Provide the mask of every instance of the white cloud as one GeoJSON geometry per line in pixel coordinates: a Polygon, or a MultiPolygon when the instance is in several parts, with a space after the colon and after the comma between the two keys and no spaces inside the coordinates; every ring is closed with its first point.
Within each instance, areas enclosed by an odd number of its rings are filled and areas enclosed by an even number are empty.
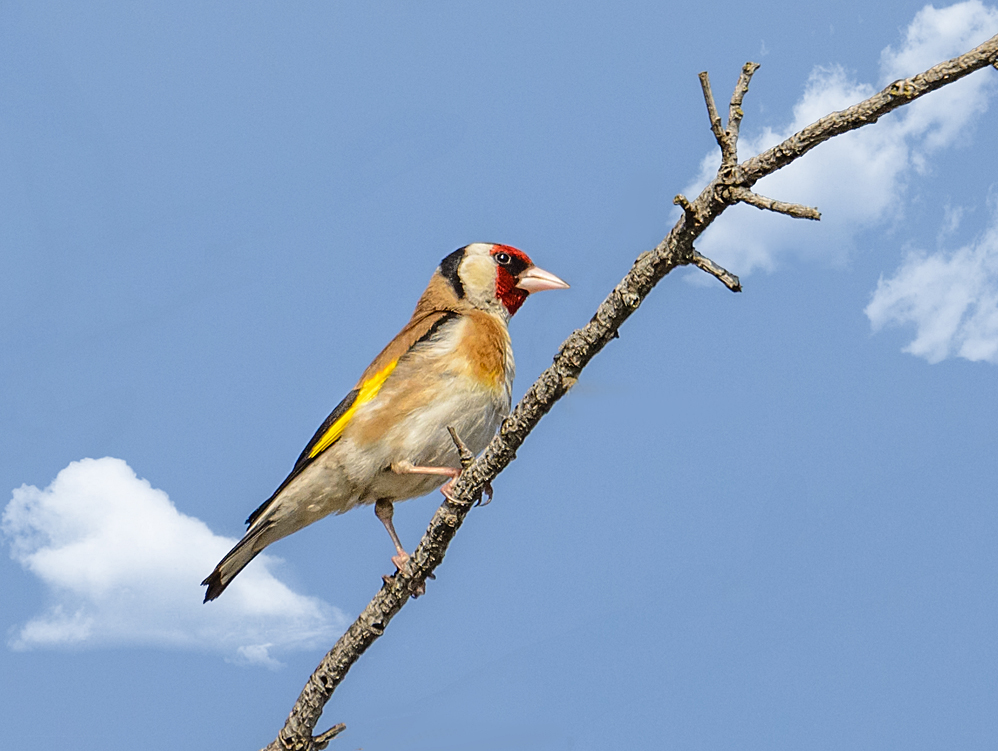
{"type": "Polygon", "coordinates": [[[937,242],[941,244],[945,238],[955,233],[959,228],[967,211],[966,207],[960,206],[954,207],[947,202],[944,206],[944,218],[937,237],[937,242]]]}
{"type": "MultiPolygon", "coordinates": [[[[772,270],[782,255],[818,256],[834,261],[843,260],[860,231],[901,217],[906,184],[912,174],[927,171],[932,154],[963,139],[977,118],[986,110],[988,98],[996,89],[994,76],[976,73],[883,118],[876,124],[825,142],[788,167],[758,182],[756,191],[774,198],[817,206],[822,212],[821,226],[741,205],[730,208],[703,236],[697,249],[742,276],[756,269],[772,270]]],[[[880,87],[966,51],[998,33],[998,11],[973,0],[941,9],[926,6],[915,16],[898,48],[882,51],[880,87]]],[[[876,92],[872,84],[857,82],[840,66],[814,69],[803,96],[794,108],[792,121],[783,128],[740,138],[739,153],[742,159],[765,150],[828,113],[846,108],[876,92]]],[[[698,178],[683,192],[695,196],[716,172],[720,154],[716,151],[704,158],[698,178]]]]}
{"type": "Polygon", "coordinates": [[[934,363],[951,356],[963,357],[969,360],[998,363],[998,202],[994,202],[990,227],[976,241],[955,251],[928,254],[914,252],[909,254],[893,277],[880,280],[870,303],[865,310],[875,331],[887,325],[915,324],[917,336],[904,350],[934,363]]]}
{"type": "Polygon", "coordinates": [[[219,600],[202,606],[203,590],[197,585],[236,541],[216,535],[200,520],[180,513],[165,494],[138,477],[123,460],[108,457],[71,462],[44,491],[28,485],[16,489],[2,516],[2,530],[10,543],[12,557],[44,583],[52,600],[48,608],[18,629],[10,643],[11,648],[137,644],[220,651],[233,661],[271,666],[280,665],[269,652],[313,647],[341,633],[346,623],[342,612],[318,599],[294,593],[268,570],[275,560],[262,554],[237,577],[219,600]]]}

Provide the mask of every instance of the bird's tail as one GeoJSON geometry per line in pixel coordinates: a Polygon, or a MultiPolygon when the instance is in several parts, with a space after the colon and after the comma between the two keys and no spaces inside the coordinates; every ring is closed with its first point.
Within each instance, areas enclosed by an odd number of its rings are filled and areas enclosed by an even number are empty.
{"type": "Polygon", "coordinates": [[[266,527],[262,526],[246,534],[219,563],[211,574],[202,582],[202,586],[208,586],[204,599],[205,603],[215,599],[221,594],[232,580],[266,545],[255,545],[266,527]]]}

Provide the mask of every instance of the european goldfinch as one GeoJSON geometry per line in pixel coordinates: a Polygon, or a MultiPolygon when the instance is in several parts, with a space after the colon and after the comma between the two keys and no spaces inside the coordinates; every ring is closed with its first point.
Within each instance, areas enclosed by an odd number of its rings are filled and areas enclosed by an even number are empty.
{"type": "Polygon", "coordinates": [[[411,320],[366,369],[356,385],[323,422],[278,490],[247,519],[248,532],[201,584],[208,586],[204,602],[217,598],[233,578],[266,546],[328,515],[342,513],[361,504],[373,504],[396,549],[392,560],[400,571],[409,559],[392,524],[393,504],[440,489],[445,493],[460,474],[460,458],[447,428],[452,427],[470,450],[476,454],[483,450],[510,409],[514,363],[507,323],[531,292],[569,287],[559,278],[535,266],[524,252],[506,245],[475,243],[454,251],[443,259],[417,304],[411,320]]]}

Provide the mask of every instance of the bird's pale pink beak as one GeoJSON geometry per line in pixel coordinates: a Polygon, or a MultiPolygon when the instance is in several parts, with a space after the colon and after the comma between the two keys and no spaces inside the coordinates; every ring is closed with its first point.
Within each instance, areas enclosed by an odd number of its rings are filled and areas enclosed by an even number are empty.
{"type": "Polygon", "coordinates": [[[536,266],[531,266],[519,275],[519,278],[515,288],[531,293],[538,291],[569,288],[568,284],[556,276],[536,266]]]}

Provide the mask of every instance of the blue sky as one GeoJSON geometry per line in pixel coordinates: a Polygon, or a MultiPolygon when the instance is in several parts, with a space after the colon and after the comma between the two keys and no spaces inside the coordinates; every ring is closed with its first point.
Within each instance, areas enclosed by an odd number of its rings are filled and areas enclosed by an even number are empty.
{"type": "MultiPolygon", "coordinates": [[[[935,10],[907,2],[818,4],[792,16],[779,7],[645,3],[391,4],[0,3],[0,481],[2,500],[0,722],[9,743],[94,749],[257,748],[273,739],[311,669],[390,571],[391,542],[369,510],[325,520],[272,547],[216,602],[203,607],[198,583],[243,529],[242,520],[280,483],[313,431],[406,318],[439,259],[474,240],[513,243],[573,287],[529,300],[512,323],[520,395],[642,251],[657,243],[676,219],[671,197],[701,187],[716,158],[696,75],[705,68],[724,99],[746,59],[763,63],[746,101],[741,155],[998,33],[998,8],[974,1],[935,10]]],[[[995,457],[998,417],[998,153],[993,123],[998,74],[991,68],[820,149],[757,186],[760,193],[819,206],[820,224],[733,208],[698,246],[743,278],[739,296],[692,272],[670,275],[535,432],[495,486],[496,502],[471,514],[425,597],[409,605],[338,690],[319,728],[346,721],[348,749],[991,748],[998,733],[995,457]]],[[[401,504],[395,518],[403,541],[414,546],[439,500],[431,497],[401,504]]]]}

